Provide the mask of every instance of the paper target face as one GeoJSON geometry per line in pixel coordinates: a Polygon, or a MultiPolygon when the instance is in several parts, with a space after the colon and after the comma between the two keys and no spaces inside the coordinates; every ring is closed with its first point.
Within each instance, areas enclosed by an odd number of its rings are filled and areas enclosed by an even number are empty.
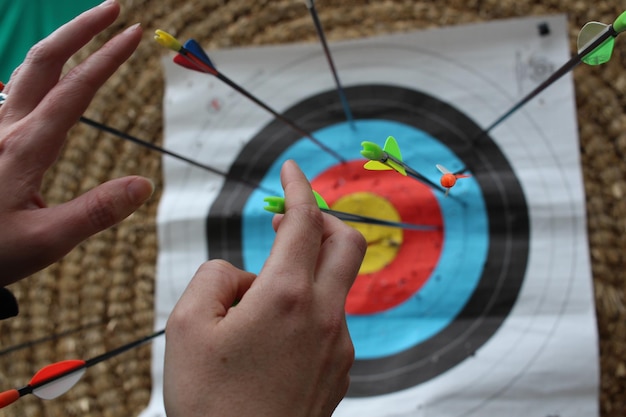
{"type": "Polygon", "coordinates": [[[248,270],[259,271],[270,252],[272,231],[267,214],[263,212],[265,190],[280,190],[279,170],[285,160],[294,158],[310,176],[314,189],[326,196],[331,207],[340,198],[368,192],[391,204],[403,221],[440,227],[435,231],[403,231],[398,252],[373,272],[360,274],[348,298],[348,324],[356,349],[356,362],[351,375],[350,396],[372,396],[411,387],[440,374],[472,354],[493,334],[513,306],[524,276],[528,250],[528,220],[524,195],[506,159],[489,137],[482,137],[480,128],[454,108],[433,97],[408,89],[383,85],[367,85],[347,88],[346,93],[357,121],[354,129],[345,119],[335,90],[305,99],[283,114],[345,157],[346,163],[316,148],[315,144],[278,121],[271,122],[246,145],[233,164],[229,176],[208,215],[207,236],[210,255],[226,259],[248,270]],[[363,160],[354,156],[359,136],[383,138],[390,132],[404,140],[405,161],[421,167],[437,182],[437,170],[429,160],[441,160],[455,170],[467,167],[473,176],[446,198],[442,191],[392,173],[369,173],[363,170],[363,160]],[[262,188],[239,187],[242,171],[246,182],[260,181],[262,188]]]}
{"type": "MultiPolygon", "coordinates": [[[[481,128],[489,125],[535,84],[523,67],[539,61],[559,64],[567,59],[567,38],[542,39],[535,29],[539,22],[549,22],[553,33],[565,33],[564,18],[550,17],[393,36],[334,44],[334,56],[355,120],[354,126],[347,122],[321,50],[315,44],[226,51],[211,57],[222,71],[340,155],[341,161],[214,79],[166,64],[168,84],[166,103],[166,146],[228,173],[224,178],[165,159],[166,189],[159,214],[161,252],[159,256],[158,307],[162,323],[186,284],[178,277],[208,258],[221,258],[250,271],[259,273],[272,245],[271,215],[263,210],[265,196],[282,194],[278,173],[284,160],[294,159],[331,207],[341,211],[367,210],[404,222],[432,226],[428,231],[364,231],[371,251],[347,300],[348,326],[357,352],[348,395],[335,415],[412,416],[428,411],[443,415],[482,415],[493,412],[537,383],[539,376],[552,371],[561,381],[573,378],[568,360],[586,364],[592,376],[596,357],[592,306],[589,289],[589,273],[571,84],[567,79],[488,135],[481,135],[481,128]],[[442,191],[393,172],[364,171],[360,152],[362,140],[383,144],[388,135],[397,138],[405,162],[435,183],[439,183],[438,163],[453,171],[465,170],[472,177],[460,179],[447,198],[442,191]],[[463,391],[459,400],[438,401],[463,391]]],[[[592,379],[581,383],[572,397],[565,390],[537,403],[526,397],[519,408],[547,415],[574,408],[593,416],[597,382],[592,379]]]]}

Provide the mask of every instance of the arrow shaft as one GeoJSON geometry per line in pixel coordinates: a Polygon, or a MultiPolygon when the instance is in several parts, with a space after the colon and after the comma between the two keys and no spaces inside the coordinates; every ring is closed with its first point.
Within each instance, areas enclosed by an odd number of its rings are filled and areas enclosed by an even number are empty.
{"type": "Polygon", "coordinates": [[[200,70],[215,76],[220,80],[271,114],[276,118],[316,144],[321,149],[331,155],[339,161],[343,163],[347,161],[342,156],[322,143],[311,134],[299,126],[289,119],[282,115],[238,84],[213,67],[209,66],[196,56],[190,51],[182,48],[180,52],[190,63],[194,65],[200,70]]]}
{"type": "MultiPolygon", "coordinates": [[[[83,123],[96,128],[102,131],[109,133],[136,144],[149,149],[169,156],[197,167],[226,178],[231,178],[228,174],[216,169],[212,167],[156,145],[123,132],[111,127],[95,121],[86,117],[81,116],[79,120],[83,123]]],[[[269,194],[276,194],[276,192],[265,188],[258,183],[234,177],[232,178],[252,188],[257,188],[269,194]]]]}
{"type": "Polygon", "coordinates": [[[307,6],[311,15],[316,30],[321,43],[333,77],[336,85],[338,94],[346,117],[352,129],[355,129],[354,119],[347,99],[339,78],[332,56],[330,52],[322,26],[316,9],[313,0],[307,6]]]}
{"type": "Polygon", "coordinates": [[[22,343],[10,346],[0,351],[0,356],[3,356],[13,352],[17,351],[42,343],[60,338],[83,330],[101,325],[104,321],[97,321],[99,322],[94,322],[78,327],[53,334],[40,338],[31,340],[27,342],[22,343]]]}
{"type": "Polygon", "coordinates": [[[216,72],[215,76],[222,81],[271,114],[279,120],[290,127],[294,130],[314,143],[321,149],[331,155],[342,163],[347,161],[342,156],[322,143],[311,134],[275,110],[242,87],[220,72],[216,72]]]}
{"type": "MultiPolygon", "coordinates": [[[[24,395],[33,394],[35,390],[39,389],[71,375],[83,369],[88,368],[146,343],[155,338],[164,334],[166,329],[162,329],[142,338],[136,340],[105,353],[97,356],[86,361],[76,361],[81,363],[70,368],[66,368],[62,371],[54,374],[52,369],[48,370],[47,366],[41,370],[51,372],[51,375],[35,383],[29,384],[19,389],[6,391],[0,394],[0,408],[4,407],[12,403],[24,395]]],[[[55,392],[55,396],[60,394],[55,392]]]]}
{"type": "MultiPolygon", "coordinates": [[[[426,184],[440,192],[445,193],[445,191],[435,183],[424,176],[420,174],[420,173],[413,169],[404,162],[385,152],[386,159],[390,160],[397,164],[402,166],[406,171],[408,175],[417,180],[426,184]]],[[[386,161],[381,160],[384,164],[386,161]]]]}
{"type": "Polygon", "coordinates": [[[526,104],[582,62],[582,58],[592,52],[606,41],[610,37],[616,37],[618,33],[614,30],[611,24],[607,28],[585,46],[574,56],[558,69],[549,77],[530,92],[480,133],[473,141],[480,139],[511,116],[526,104]]]}
{"type": "Polygon", "coordinates": [[[30,393],[34,390],[43,386],[54,382],[60,379],[78,371],[81,369],[91,367],[99,363],[119,355],[134,348],[142,345],[155,338],[164,334],[166,329],[162,329],[149,335],[133,341],[85,361],[82,365],[63,371],[35,384],[29,385],[19,390],[21,392],[30,393]]]}
{"type": "Polygon", "coordinates": [[[437,226],[427,225],[419,225],[401,222],[397,222],[369,217],[355,214],[332,210],[333,209],[322,209],[323,212],[333,215],[343,221],[368,224],[391,227],[420,231],[431,231],[441,229],[437,226]]]}
{"type": "Polygon", "coordinates": [[[85,367],[88,368],[101,362],[109,359],[134,348],[140,346],[165,333],[165,329],[162,329],[149,335],[131,342],[127,344],[112,350],[85,361],[85,367]]]}

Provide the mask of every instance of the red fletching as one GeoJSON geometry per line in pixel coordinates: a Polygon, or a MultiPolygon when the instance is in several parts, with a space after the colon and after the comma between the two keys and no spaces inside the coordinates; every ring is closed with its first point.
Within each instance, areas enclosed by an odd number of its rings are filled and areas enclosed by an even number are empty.
{"type": "Polygon", "coordinates": [[[173,59],[173,62],[185,68],[204,73],[206,72],[204,71],[199,68],[183,55],[179,54],[176,54],[173,59]]]}
{"type": "Polygon", "coordinates": [[[34,386],[39,385],[46,382],[52,378],[54,378],[67,372],[70,372],[86,365],[85,361],[81,360],[67,360],[59,362],[44,367],[35,374],[30,381],[28,385],[34,386]]]}

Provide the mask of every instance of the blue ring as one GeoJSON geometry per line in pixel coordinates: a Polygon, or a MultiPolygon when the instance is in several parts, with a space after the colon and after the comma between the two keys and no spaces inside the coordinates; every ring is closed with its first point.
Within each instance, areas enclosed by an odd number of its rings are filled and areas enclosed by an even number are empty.
{"type": "MultiPolygon", "coordinates": [[[[489,244],[487,220],[484,201],[478,184],[472,177],[458,182],[452,192],[454,196],[461,198],[464,204],[453,198],[447,198],[435,190],[444,221],[444,244],[439,261],[430,278],[420,290],[402,304],[383,312],[365,315],[348,315],[348,325],[355,348],[357,359],[370,359],[386,357],[415,346],[435,335],[452,322],[471,296],[481,276],[489,244]]],[[[428,134],[412,126],[389,120],[356,120],[356,133],[346,121],[313,132],[313,136],[347,158],[358,156],[357,139],[381,142],[389,135],[394,136],[399,142],[405,162],[437,184],[440,176],[435,167],[436,160],[453,171],[463,167],[463,163],[444,145],[428,134]]],[[[253,191],[244,207],[243,213],[242,244],[244,269],[258,274],[271,250],[273,233],[270,214],[263,210],[266,194],[258,189],[253,191]]],[[[280,169],[284,161],[291,159],[297,161],[307,177],[312,179],[337,164],[336,158],[320,149],[308,138],[301,138],[284,151],[273,163],[260,183],[263,189],[280,189],[280,169]]]]}

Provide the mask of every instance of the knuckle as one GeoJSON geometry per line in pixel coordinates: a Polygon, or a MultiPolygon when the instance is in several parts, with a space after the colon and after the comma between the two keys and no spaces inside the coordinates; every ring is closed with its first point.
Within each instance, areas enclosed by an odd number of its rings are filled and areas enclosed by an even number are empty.
{"type": "Polygon", "coordinates": [[[15,154],[18,149],[19,151],[19,145],[22,140],[23,136],[17,129],[10,128],[3,131],[2,137],[0,137],[0,155],[6,155],[15,154]]]}
{"type": "Polygon", "coordinates": [[[55,56],[55,52],[51,47],[46,46],[45,41],[41,41],[34,45],[28,52],[25,58],[25,63],[37,65],[44,65],[52,63],[56,61],[55,56]]]}
{"type": "Polygon", "coordinates": [[[344,340],[342,351],[342,356],[340,354],[341,362],[338,366],[340,371],[348,375],[350,370],[355,362],[355,349],[353,344],[350,338],[346,337],[344,340]]]}
{"type": "MultiPolygon", "coordinates": [[[[64,79],[69,82],[70,85],[80,85],[88,88],[92,90],[95,90],[100,87],[100,83],[96,80],[92,74],[93,72],[88,68],[82,65],[80,65],[73,68],[65,75],[64,79]]],[[[74,89],[76,91],[80,90],[74,89]]]]}
{"type": "Polygon", "coordinates": [[[232,265],[226,261],[218,259],[213,259],[215,260],[210,260],[202,263],[198,269],[197,274],[204,275],[211,275],[216,273],[221,275],[222,274],[232,267],[232,265]]]}
{"type": "Polygon", "coordinates": [[[324,334],[333,339],[341,339],[346,336],[347,330],[345,323],[345,317],[343,311],[330,311],[326,313],[326,314],[324,319],[321,324],[321,329],[324,334]]]}
{"type": "Polygon", "coordinates": [[[181,335],[187,334],[193,326],[195,318],[193,312],[185,303],[177,303],[176,307],[173,310],[167,320],[166,327],[166,337],[171,336],[169,337],[177,338],[181,335]]]}
{"type": "Polygon", "coordinates": [[[286,213],[286,216],[294,217],[298,219],[304,223],[307,223],[307,227],[313,228],[317,230],[322,230],[324,226],[324,222],[322,213],[318,207],[307,204],[298,204],[300,205],[290,206],[286,213]]]}
{"type": "Polygon", "coordinates": [[[348,242],[356,249],[364,255],[367,249],[367,244],[366,240],[362,234],[357,230],[351,227],[347,228],[345,237],[348,242]]]}
{"type": "Polygon", "coordinates": [[[88,199],[86,205],[86,212],[88,221],[95,229],[102,230],[111,226],[117,223],[116,208],[111,198],[105,196],[97,195],[92,199],[88,199]]]}
{"type": "Polygon", "coordinates": [[[343,366],[341,366],[341,370],[348,376],[350,370],[354,364],[355,360],[355,350],[352,342],[348,342],[344,350],[343,361],[343,366]]]}
{"type": "Polygon", "coordinates": [[[225,260],[215,259],[203,263],[198,269],[194,277],[195,278],[197,277],[201,279],[209,279],[213,281],[226,282],[231,281],[232,273],[237,270],[233,265],[226,261],[225,260]]]}
{"type": "MultiPolygon", "coordinates": [[[[25,63],[22,63],[15,68],[11,74],[9,80],[9,84],[12,80],[16,79],[22,68],[24,64],[25,63]]],[[[8,83],[5,87],[5,90],[9,85],[8,83]]],[[[6,93],[6,90],[5,91],[6,93]]]]}
{"type": "Polygon", "coordinates": [[[298,283],[300,284],[292,283],[294,284],[282,288],[277,298],[277,307],[282,312],[286,314],[293,314],[297,312],[309,311],[312,304],[312,289],[310,285],[306,283],[298,283]]]}
{"type": "Polygon", "coordinates": [[[353,364],[355,360],[355,348],[353,343],[351,339],[348,334],[345,340],[346,340],[346,346],[345,350],[348,364],[348,368],[350,368],[353,364]]]}

